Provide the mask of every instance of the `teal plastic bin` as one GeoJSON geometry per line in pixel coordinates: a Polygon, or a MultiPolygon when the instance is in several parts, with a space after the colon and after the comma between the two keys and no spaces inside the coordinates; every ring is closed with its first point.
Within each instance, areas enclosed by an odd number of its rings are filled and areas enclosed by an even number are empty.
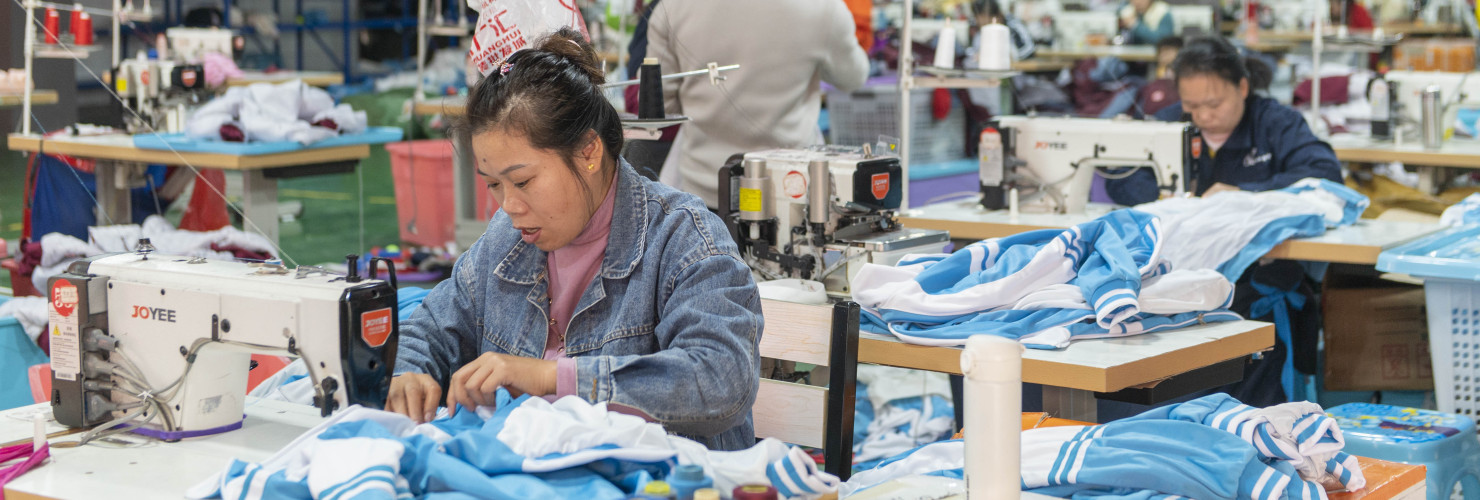
{"type": "Polygon", "coordinates": [[[1380,254],[1377,265],[1377,270],[1409,274],[1424,279],[1430,346],[1437,406],[1441,412],[1458,414],[1473,419],[1480,417],[1480,224],[1443,230],[1380,254]]]}
{"type": "Polygon", "coordinates": [[[1339,424],[1345,440],[1343,452],[1384,460],[1426,466],[1427,500],[1449,500],[1457,485],[1461,486],[1466,500],[1480,499],[1480,442],[1476,436],[1476,423],[1468,417],[1434,411],[1379,404],[1351,403],[1331,408],[1327,413],[1339,424]]]}
{"type": "MultiPolygon", "coordinates": [[[[49,359],[26,334],[18,321],[12,317],[2,317],[0,321],[0,410],[10,409],[35,403],[32,396],[28,377],[28,370],[32,365],[48,363],[49,359]]],[[[10,297],[0,297],[0,304],[9,301],[10,297]]]]}

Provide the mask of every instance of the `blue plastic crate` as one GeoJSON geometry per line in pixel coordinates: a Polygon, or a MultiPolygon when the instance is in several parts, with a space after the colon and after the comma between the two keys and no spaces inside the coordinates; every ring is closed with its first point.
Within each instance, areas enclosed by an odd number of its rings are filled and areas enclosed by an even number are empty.
{"type": "Polygon", "coordinates": [[[1424,278],[1430,347],[1435,384],[1436,401],[1440,411],[1460,414],[1473,419],[1480,418],[1480,224],[1444,230],[1381,253],[1376,268],[1381,271],[1405,273],[1424,278]]]}
{"type": "MultiPolygon", "coordinates": [[[[0,321],[0,411],[34,403],[28,378],[29,366],[48,362],[47,357],[26,334],[18,321],[12,317],[2,317],[0,321]]],[[[9,297],[0,297],[0,304],[8,301],[9,297]]]]}

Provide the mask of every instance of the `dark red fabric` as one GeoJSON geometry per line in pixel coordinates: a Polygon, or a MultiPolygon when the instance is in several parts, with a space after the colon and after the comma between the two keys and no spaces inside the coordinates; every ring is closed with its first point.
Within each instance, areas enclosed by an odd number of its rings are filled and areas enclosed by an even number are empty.
{"type": "Polygon", "coordinates": [[[223,141],[232,142],[245,142],[245,137],[243,131],[235,125],[231,124],[223,124],[220,128],[220,134],[223,141]]]}
{"type": "Polygon", "coordinates": [[[1369,30],[1374,29],[1375,25],[1367,9],[1354,0],[1348,3],[1349,6],[1347,14],[1347,25],[1349,29],[1356,30],[1369,30]]]}
{"type": "Polygon", "coordinates": [[[241,248],[234,246],[227,246],[214,243],[210,247],[212,251],[225,252],[229,252],[235,257],[239,259],[262,260],[266,260],[275,258],[270,254],[241,248]]]}
{"type": "Polygon", "coordinates": [[[337,131],[338,129],[337,123],[331,119],[326,118],[313,123],[312,125],[321,127],[326,128],[337,131]]]}
{"type": "Polygon", "coordinates": [[[1139,90],[1137,100],[1140,104],[1142,112],[1145,116],[1150,116],[1171,105],[1181,101],[1176,86],[1172,79],[1161,79],[1150,82],[1139,90]]]}
{"type": "Polygon", "coordinates": [[[932,116],[935,121],[944,120],[948,115],[951,108],[951,97],[949,89],[941,88],[935,88],[932,94],[932,116]]]}
{"type": "Polygon", "coordinates": [[[32,271],[38,266],[42,258],[43,250],[41,243],[38,241],[27,241],[22,243],[21,248],[21,256],[18,262],[17,272],[22,275],[29,278],[32,275],[32,271]]]}
{"type": "Polygon", "coordinates": [[[1098,61],[1093,58],[1086,58],[1076,62],[1071,72],[1072,77],[1069,92],[1074,104],[1076,114],[1080,116],[1097,117],[1101,114],[1114,98],[1115,92],[1105,89],[1100,83],[1095,81],[1090,77],[1090,73],[1097,67],[1098,61]]]}
{"type": "MultiPolygon", "coordinates": [[[[1343,104],[1349,101],[1348,91],[1350,80],[1348,75],[1321,77],[1321,104],[1343,104]]],[[[1310,79],[1301,82],[1294,92],[1292,106],[1297,107],[1311,104],[1312,83],[1310,79]]]]}

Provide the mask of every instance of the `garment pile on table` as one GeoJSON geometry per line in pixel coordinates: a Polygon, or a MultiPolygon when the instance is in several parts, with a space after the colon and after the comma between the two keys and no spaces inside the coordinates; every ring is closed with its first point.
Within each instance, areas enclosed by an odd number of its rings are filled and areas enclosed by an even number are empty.
{"type": "MultiPolygon", "coordinates": [[[[1049,427],[1023,431],[1021,473],[1023,490],[1061,498],[1113,498],[1134,499],[1167,498],[1275,500],[1285,498],[1309,500],[1327,499],[1326,489],[1360,490],[1367,484],[1354,457],[1343,452],[1344,440],[1336,421],[1326,416],[1321,406],[1306,402],[1288,403],[1262,409],[1250,407],[1220,393],[1102,425],[1049,427]]],[[[842,498],[890,480],[911,475],[928,475],[962,478],[965,451],[962,439],[929,444],[891,459],[873,469],[857,473],[839,488],[842,498]]]]}
{"type": "Polygon", "coordinates": [[[294,141],[305,145],[342,134],[351,134],[365,131],[368,124],[366,112],[353,110],[348,104],[335,105],[334,100],[326,91],[305,84],[300,79],[280,84],[257,83],[246,87],[234,87],[202,106],[188,119],[185,127],[187,136],[198,139],[234,142],[263,142],[294,141]]]}
{"type": "Polygon", "coordinates": [[[1204,198],[1173,198],[1116,211],[1067,229],[1045,229],[976,242],[954,253],[908,256],[892,267],[868,264],[853,279],[854,299],[864,308],[864,329],[893,335],[910,344],[961,346],[969,335],[984,333],[1013,338],[1032,348],[1063,348],[1076,339],[1128,336],[1207,323],[1238,320],[1242,317],[1228,310],[1233,300],[1233,282],[1255,261],[1288,239],[1320,236],[1329,227],[1353,224],[1367,206],[1367,199],[1349,188],[1323,179],[1305,179],[1287,188],[1269,192],[1227,192],[1204,198]]]}
{"type": "Polygon", "coordinates": [[[362,494],[377,498],[468,498],[515,499],[542,498],[621,499],[641,489],[649,481],[663,477],[678,465],[700,464],[717,489],[728,491],[741,484],[772,484],[785,498],[835,491],[839,478],[818,470],[814,461],[802,450],[770,438],[741,451],[710,451],[698,442],[667,434],[660,425],[629,415],[607,411],[605,403],[592,404],[571,395],[552,402],[526,395],[515,399],[500,389],[496,406],[461,411],[419,426],[403,415],[355,406],[337,413],[261,463],[234,461],[224,471],[187,491],[189,498],[352,498],[362,494]]]}
{"type": "Polygon", "coordinates": [[[135,224],[88,227],[89,242],[59,232],[43,235],[36,247],[25,247],[20,264],[34,268],[31,272],[32,284],[39,290],[47,290],[47,283],[50,278],[65,271],[71,262],[81,258],[100,254],[135,251],[140,238],[149,238],[156,251],[162,254],[219,259],[247,258],[261,260],[275,258],[277,252],[270,240],[260,234],[245,232],[230,226],[212,231],[190,231],[177,229],[164,217],[153,215],[145,219],[142,225],[135,224]]]}

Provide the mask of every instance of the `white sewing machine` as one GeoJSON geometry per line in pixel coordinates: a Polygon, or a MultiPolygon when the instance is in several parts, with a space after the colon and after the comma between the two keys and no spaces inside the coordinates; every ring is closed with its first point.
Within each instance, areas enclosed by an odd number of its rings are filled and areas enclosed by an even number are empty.
{"type": "Polygon", "coordinates": [[[114,90],[133,112],[121,110],[125,127],[132,132],[141,133],[156,130],[162,132],[181,132],[191,108],[203,101],[210,92],[206,87],[205,69],[201,62],[205,53],[216,53],[231,57],[239,51],[236,46],[239,39],[229,30],[217,28],[169,28],[162,40],[165,46],[155,48],[159,57],[151,59],[142,51],[134,58],[122,60],[110,75],[114,90]]]}
{"type": "Polygon", "coordinates": [[[1394,70],[1386,73],[1384,77],[1390,84],[1396,97],[1396,115],[1402,123],[1415,124],[1411,129],[1416,130],[1421,118],[1421,96],[1425,88],[1437,85],[1440,89],[1440,99],[1445,111],[1441,122],[1445,128],[1452,127],[1459,108],[1480,108],[1480,72],[1461,73],[1455,72],[1427,72],[1400,70],[1394,70]]]}
{"type": "Polygon", "coordinates": [[[1152,168],[1164,193],[1179,195],[1186,191],[1187,165],[1193,165],[1194,149],[1200,144],[1193,139],[1197,136],[1189,123],[1053,117],[1003,116],[998,119],[998,128],[1002,135],[1005,166],[982,165],[982,169],[1003,168],[1001,173],[982,172],[981,179],[1004,179],[1005,186],[983,186],[983,205],[993,209],[1005,206],[1005,200],[992,198],[1013,187],[1024,193],[1020,210],[1026,212],[1082,213],[1089,197],[1094,173],[1098,168],[1131,167],[1152,168]]]}
{"type": "Polygon", "coordinates": [[[851,278],[864,263],[891,265],[908,253],[939,253],[950,237],[946,231],[900,228],[895,217],[903,197],[903,175],[898,157],[876,157],[866,153],[833,148],[817,150],[782,149],[745,153],[743,163],[719,169],[720,212],[748,264],[767,279],[794,277],[822,281],[830,293],[848,295],[851,278]]]}
{"type": "Polygon", "coordinates": [[[360,278],[356,270],[346,277],[303,266],[293,272],[282,266],[147,254],[142,252],[101,256],[80,261],[50,281],[50,335],[53,377],[51,404],[57,422],[72,427],[94,426],[134,410],[151,422],[137,432],[169,440],[233,430],[241,426],[251,352],[298,356],[306,362],[316,393],[314,400],[324,416],[353,404],[383,408],[395,359],[398,339],[394,282],[360,278]]]}
{"type": "Polygon", "coordinates": [[[1054,29],[1057,42],[1065,45],[1057,48],[1069,50],[1081,48],[1088,44],[1091,36],[1098,37],[1106,44],[1119,33],[1119,21],[1115,12],[1109,11],[1065,11],[1053,15],[1054,29]]]}

